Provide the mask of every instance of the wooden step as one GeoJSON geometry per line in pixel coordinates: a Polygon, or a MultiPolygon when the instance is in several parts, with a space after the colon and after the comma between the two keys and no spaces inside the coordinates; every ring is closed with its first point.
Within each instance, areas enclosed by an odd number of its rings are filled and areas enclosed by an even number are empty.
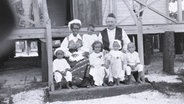
{"type": "Polygon", "coordinates": [[[106,86],[100,87],[86,88],[70,89],[54,90],[56,91],[50,92],[49,100],[50,102],[59,101],[63,101],[80,100],[89,99],[100,98],[104,97],[115,96],[123,94],[126,94],[135,93],[151,89],[153,89],[151,85],[149,84],[132,84],[130,85],[111,86],[106,86]]]}

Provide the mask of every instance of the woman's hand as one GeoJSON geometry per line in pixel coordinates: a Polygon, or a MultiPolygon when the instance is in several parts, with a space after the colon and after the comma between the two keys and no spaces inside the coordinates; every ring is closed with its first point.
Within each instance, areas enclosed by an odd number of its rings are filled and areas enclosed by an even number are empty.
{"type": "Polygon", "coordinates": [[[76,45],[74,41],[72,39],[70,42],[69,40],[68,48],[71,49],[76,49],[77,46],[76,45]]]}
{"type": "Polygon", "coordinates": [[[89,56],[89,52],[84,52],[82,55],[87,58],[89,56]]]}

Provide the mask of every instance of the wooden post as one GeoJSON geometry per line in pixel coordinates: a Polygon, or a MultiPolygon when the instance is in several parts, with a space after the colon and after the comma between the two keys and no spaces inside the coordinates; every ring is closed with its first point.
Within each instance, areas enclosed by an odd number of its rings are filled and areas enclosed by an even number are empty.
{"type": "Polygon", "coordinates": [[[183,54],[183,47],[184,49],[183,42],[183,34],[181,33],[175,33],[175,37],[174,35],[175,41],[175,53],[178,54],[183,54]]]}
{"type": "Polygon", "coordinates": [[[137,23],[138,32],[137,36],[138,42],[138,50],[141,63],[142,64],[144,65],[144,55],[143,42],[143,33],[142,20],[140,17],[137,22],[138,24],[137,23]]]}
{"type": "Polygon", "coordinates": [[[48,64],[47,53],[47,49],[45,40],[40,40],[41,48],[41,62],[42,76],[42,82],[47,82],[48,80],[48,64]]]}
{"type": "Polygon", "coordinates": [[[34,0],[31,2],[33,2],[32,6],[33,4],[33,14],[35,25],[35,27],[39,27],[40,26],[40,22],[39,9],[38,0],[34,0]]]}
{"type": "Polygon", "coordinates": [[[146,33],[143,37],[144,45],[144,57],[145,63],[143,64],[148,65],[152,62],[151,61],[152,47],[151,44],[152,46],[152,36],[147,34],[146,33]]]}
{"type": "Polygon", "coordinates": [[[177,15],[178,13],[177,18],[180,23],[181,21],[182,23],[182,0],[176,0],[178,1],[177,4],[178,12],[177,15]]]}
{"type": "Polygon", "coordinates": [[[174,74],[174,60],[175,54],[174,39],[174,32],[172,31],[166,31],[164,35],[164,43],[163,58],[163,71],[164,71],[170,74],[174,74]]]}
{"type": "Polygon", "coordinates": [[[48,68],[48,75],[49,79],[48,82],[49,86],[51,89],[51,91],[54,91],[53,74],[53,65],[52,64],[53,60],[52,45],[52,40],[51,25],[50,21],[49,19],[46,25],[46,39],[47,53],[48,68]]]}
{"type": "Polygon", "coordinates": [[[159,50],[161,52],[163,52],[163,37],[164,35],[163,34],[159,34],[159,47],[160,45],[159,50]]]}
{"type": "Polygon", "coordinates": [[[48,64],[47,62],[48,66],[48,81],[49,87],[51,91],[54,91],[53,75],[53,66],[52,64],[53,60],[52,45],[52,39],[51,24],[51,20],[50,22],[48,11],[47,4],[46,0],[43,0],[43,4],[44,16],[44,21],[46,22],[44,22],[46,25],[46,35],[45,33],[46,41],[46,45],[47,51],[46,49],[47,54],[47,58],[48,64]]]}

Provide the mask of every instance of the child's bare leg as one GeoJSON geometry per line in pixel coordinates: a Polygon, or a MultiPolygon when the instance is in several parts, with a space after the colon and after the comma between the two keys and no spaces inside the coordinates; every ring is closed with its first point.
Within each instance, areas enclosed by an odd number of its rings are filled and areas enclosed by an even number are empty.
{"type": "Polygon", "coordinates": [[[69,89],[73,89],[70,87],[70,83],[72,83],[70,81],[66,83],[66,87],[69,89]]]}
{"type": "Polygon", "coordinates": [[[128,74],[128,79],[126,83],[127,84],[132,84],[133,82],[132,83],[132,78],[131,77],[133,76],[129,75],[128,74]]]}
{"type": "Polygon", "coordinates": [[[144,84],[145,82],[144,71],[143,73],[142,71],[141,78],[141,80],[144,84]]]}
{"type": "Polygon", "coordinates": [[[144,77],[143,79],[144,76],[142,71],[140,72],[138,72],[138,76],[137,81],[139,83],[144,83],[145,81],[144,77]]]}
{"type": "Polygon", "coordinates": [[[116,81],[116,85],[119,86],[120,84],[120,78],[117,78],[116,81]]]}
{"type": "Polygon", "coordinates": [[[59,82],[59,89],[62,89],[63,85],[63,83],[61,82],[59,82]]]}

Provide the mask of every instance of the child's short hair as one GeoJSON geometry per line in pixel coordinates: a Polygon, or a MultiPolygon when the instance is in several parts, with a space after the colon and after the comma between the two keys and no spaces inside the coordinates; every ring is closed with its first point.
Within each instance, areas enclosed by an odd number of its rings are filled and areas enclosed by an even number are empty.
{"type": "Polygon", "coordinates": [[[128,42],[127,49],[128,49],[130,45],[134,46],[135,48],[135,43],[131,42],[129,44],[128,42]]]}
{"type": "Polygon", "coordinates": [[[58,51],[62,51],[65,56],[65,52],[62,50],[64,49],[58,48],[54,51],[54,55],[56,56],[58,51]]]}
{"type": "Polygon", "coordinates": [[[92,45],[92,47],[93,51],[96,44],[100,44],[101,46],[101,53],[103,50],[103,46],[102,42],[98,41],[95,41],[92,45]]]}
{"type": "Polygon", "coordinates": [[[92,27],[94,28],[96,27],[92,24],[89,24],[88,27],[92,27]]]}

